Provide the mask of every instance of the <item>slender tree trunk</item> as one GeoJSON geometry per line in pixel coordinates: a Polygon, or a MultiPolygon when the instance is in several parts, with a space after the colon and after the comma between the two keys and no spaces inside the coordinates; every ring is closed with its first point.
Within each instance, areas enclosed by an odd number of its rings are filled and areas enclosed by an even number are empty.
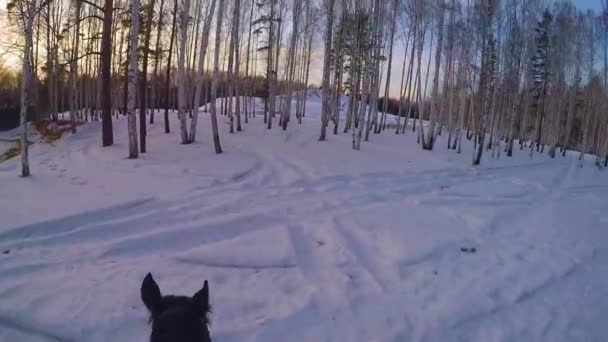
{"type": "MultiPolygon", "coordinates": [[[[306,55],[306,67],[305,71],[304,90],[303,99],[302,110],[301,114],[299,118],[299,123],[301,123],[303,118],[305,117],[308,91],[309,78],[309,74],[311,62],[312,48],[313,34],[314,33],[310,32],[308,38],[308,45],[306,55]]],[[[310,0],[306,0],[307,2],[307,6],[310,6],[310,0]]],[[[308,29],[312,31],[312,28],[306,28],[308,29]]]]}
{"type": "Polygon", "coordinates": [[[267,80],[268,84],[268,98],[267,103],[268,107],[267,112],[267,129],[272,129],[272,118],[274,117],[275,109],[275,103],[277,71],[275,63],[273,59],[274,55],[273,48],[275,44],[275,26],[274,22],[276,21],[276,0],[270,0],[271,7],[269,35],[268,42],[267,80]]]}
{"type": "Polygon", "coordinates": [[[130,47],[128,65],[128,103],[127,112],[129,144],[129,158],[138,158],[138,147],[136,115],[137,74],[138,58],[137,54],[139,30],[139,19],[140,5],[139,0],[132,0],[131,21],[130,47]]]}
{"type": "Polygon", "coordinates": [[[130,56],[131,47],[130,49],[131,39],[130,41],[131,33],[131,26],[129,26],[127,36],[128,34],[127,45],[127,49],[126,53],[127,57],[125,63],[123,82],[123,114],[127,116],[128,108],[128,87],[129,77],[128,73],[130,56]]]}
{"type": "Polygon", "coordinates": [[[80,31],[81,2],[77,0],[75,2],[75,22],[76,24],[74,38],[74,45],[72,51],[70,67],[71,81],[71,102],[70,119],[71,131],[73,134],[76,133],[76,112],[78,108],[78,89],[77,85],[78,77],[78,73],[77,69],[78,63],[77,59],[79,53],[80,31]]]}
{"type": "Polygon", "coordinates": [[[439,100],[438,88],[439,82],[439,75],[441,60],[441,54],[443,46],[443,39],[444,7],[443,0],[441,1],[439,12],[439,20],[437,29],[438,33],[438,38],[435,59],[435,63],[432,93],[431,98],[431,108],[429,120],[429,128],[428,135],[425,137],[424,127],[420,125],[420,132],[422,140],[422,148],[425,150],[433,150],[435,139],[435,127],[438,116],[439,100]]]}
{"type": "Polygon", "coordinates": [[[178,112],[180,121],[181,141],[182,144],[190,144],[187,128],[187,117],[186,113],[188,105],[186,94],[187,80],[185,62],[186,64],[186,45],[188,30],[188,24],[190,15],[190,0],[184,0],[183,7],[180,14],[180,36],[179,45],[177,79],[178,93],[178,112]]]}
{"type": "Polygon", "coordinates": [[[220,143],[218,126],[217,121],[216,101],[217,97],[217,89],[219,81],[219,54],[221,39],[222,26],[224,6],[224,0],[219,0],[218,11],[216,23],[215,42],[214,54],[213,75],[211,87],[211,96],[210,100],[211,112],[212,130],[215,152],[218,154],[222,153],[222,149],[220,143]]]}
{"type": "Polygon", "coordinates": [[[174,43],[176,31],[177,16],[178,6],[178,0],[174,0],[174,6],[173,17],[171,29],[170,42],[168,53],[168,58],[166,74],[165,83],[165,106],[164,119],[165,133],[170,133],[169,114],[169,104],[171,88],[170,88],[172,60],[174,43]]]}
{"type": "MultiPolygon", "coordinates": [[[[384,93],[383,107],[381,121],[380,125],[376,126],[375,133],[380,133],[384,129],[387,113],[387,108],[389,100],[389,92],[391,80],[392,70],[393,49],[394,41],[394,37],[396,26],[396,20],[398,9],[399,0],[395,0],[393,5],[393,9],[391,27],[389,42],[389,52],[388,63],[384,93]]],[[[405,57],[404,60],[405,63],[405,57]]]]}
{"type": "Polygon", "coordinates": [[[235,0],[233,8],[231,27],[228,58],[227,80],[226,85],[227,93],[225,98],[227,102],[227,113],[229,117],[229,132],[234,134],[234,113],[232,109],[233,98],[235,91],[235,81],[236,79],[234,70],[235,60],[235,53],[237,49],[237,40],[239,27],[238,25],[239,13],[240,9],[237,3],[240,0],[235,0]]]}
{"type": "Polygon", "coordinates": [[[215,10],[216,0],[210,0],[212,1],[206,17],[202,35],[201,36],[200,50],[198,65],[198,70],[196,83],[192,117],[190,131],[190,142],[192,143],[195,141],[198,115],[199,114],[200,98],[204,81],[204,63],[208,46],[210,29],[215,10]]]}
{"type": "Polygon", "coordinates": [[[377,120],[378,106],[377,102],[379,90],[380,60],[381,51],[382,31],[380,23],[383,11],[381,9],[380,0],[376,0],[374,7],[374,15],[372,23],[372,41],[373,47],[371,63],[370,63],[372,67],[370,81],[370,99],[368,103],[368,120],[366,124],[365,142],[369,140],[369,135],[372,124],[377,124],[377,120]]]}
{"type": "Polygon", "coordinates": [[[282,111],[283,116],[281,120],[283,130],[287,130],[287,125],[290,119],[292,96],[293,98],[293,88],[296,59],[295,53],[298,33],[299,33],[299,23],[301,0],[294,0],[292,16],[292,31],[290,44],[288,52],[288,68],[286,78],[287,86],[287,90],[285,98],[284,107],[282,111]]]}
{"type": "Polygon", "coordinates": [[[111,86],[111,71],[112,33],[113,9],[113,0],[105,0],[103,27],[101,46],[101,84],[102,90],[101,94],[103,98],[102,104],[102,147],[111,146],[113,142],[112,111],[112,104],[111,99],[112,95],[111,86]]]}
{"type": "Polygon", "coordinates": [[[235,109],[234,115],[236,116],[237,126],[237,131],[242,131],[241,115],[241,111],[240,90],[239,83],[240,85],[240,27],[241,29],[240,14],[241,4],[240,0],[235,0],[236,14],[236,23],[235,48],[235,56],[234,79],[234,83],[235,109]]]}
{"type": "MultiPolygon", "coordinates": [[[[253,92],[254,90],[251,83],[250,66],[251,43],[253,24],[253,16],[254,12],[253,12],[255,5],[255,0],[251,0],[251,5],[249,19],[248,40],[247,38],[246,56],[245,79],[247,82],[247,86],[249,86],[250,93],[245,92],[245,96],[253,97],[253,92]]],[[[248,123],[249,112],[248,107],[249,109],[248,102],[248,98],[246,98],[244,109],[245,123],[248,123]]]]}
{"type": "Polygon", "coordinates": [[[21,15],[23,19],[23,28],[25,41],[23,51],[23,70],[22,68],[23,77],[21,91],[20,123],[22,128],[21,141],[21,177],[30,177],[29,156],[29,150],[27,134],[28,110],[30,103],[30,93],[33,87],[32,76],[32,67],[33,25],[37,9],[37,0],[31,0],[28,8],[22,3],[20,4],[21,8],[21,15]]]}
{"type": "Polygon", "coordinates": [[[334,7],[335,0],[325,0],[327,15],[327,20],[325,33],[324,56],[323,65],[322,90],[323,88],[322,97],[321,130],[319,141],[326,141],[326,128],[329,121],[330,110],[330,99],[331,95],[330,84],[330,72],[332,41],[333,33],[334,7]]]}
{"type": "MultiPolygon", "coordinates": [[[[397,117],[397,127],[395,133],[399,135],[401,128],[401,124],[402,108],[404,104],[406,92],[406,88],[403,86],[407,85],[412,74],[413,65],[415,49],[416,37],[415,32],[414,34],[408,33],[404,51],[406,56],[407,54],[409,42],[413,35],[413,42],[409,61],[407,79],[405,78],[406,72],[406,63],[407,59],[405,55],[404,57],[402,67],[401,79],[400,86],[400,94],[398,106],[397,117]],[[405,79],[405,85],[403,84],[405,79]]],[[[403,119],[407,121],[408,112],[403,119]]],[[[410,91],[409,86],[407,88],[408,93],[410,91]]],[[[411,98],[407,100],[411,103],[411,98]]],[[[403,124],[406,126],[407,122],[403,124]]]]}
{"type": "Polygon", "coordinates": [[[150,114],[150,119],[149,123],[154,125],[155,113],[156,110],[160,109],[160,104],[159,97],[160,99],[159,64],[162,55],[161,52],[161,40],[163,23],[164,11],[164,0],[160,0],[159,16],[157,24],[156,39],[154,55],[154,79],[152,87],[152,100],[154,101],[154,105],[152,110],[150,114]]]}
{"type": "Polygon", "coordinates": [[[139,100],[140,104],[139,108],[140,138],[140,153],[146,153],[146,137],[147,133],[146,124],[147,104],[148,96],[147,90],[148,86],[148,73],[149,49],[152,25],[154,10],[155,0],[150,0],[148,4],[145,24],[143,46],[143,54],[141,80],[139,83],[140,89],[139,100]]]}

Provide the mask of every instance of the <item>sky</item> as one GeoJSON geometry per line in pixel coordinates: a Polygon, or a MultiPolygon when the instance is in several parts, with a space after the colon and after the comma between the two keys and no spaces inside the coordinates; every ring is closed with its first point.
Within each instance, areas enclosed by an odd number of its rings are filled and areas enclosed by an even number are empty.
{"type": "Polygon", "coordinates": [[[573,1],[579,8],[584,9],[600,10],[601,8],[601,0],[573,0],[573,1]]]}

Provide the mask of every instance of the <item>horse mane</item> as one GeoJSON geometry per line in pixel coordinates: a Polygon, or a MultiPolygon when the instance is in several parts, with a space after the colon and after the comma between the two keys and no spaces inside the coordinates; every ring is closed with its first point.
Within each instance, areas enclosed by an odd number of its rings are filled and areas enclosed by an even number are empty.
{"type": "MultiPolygon", "coordinates": [[[[172,307],[177,306],[181,307],[184,306],[192,305],[190,297],[184,296],[168,295],[162,296],[161,304],[163,309],[172,307]]],[[[211,326],[211,321],[210,316],[213,310],[211,304],[208,304],[206,308],[203,308],[204,312],[203,317],[204,322],[202,322],[208,326],[211,326]]],[[[148,318],[148,324],[151,324],[155,319],[157,315],[154,313],[150,313],[150,315],[148,318]]]]}

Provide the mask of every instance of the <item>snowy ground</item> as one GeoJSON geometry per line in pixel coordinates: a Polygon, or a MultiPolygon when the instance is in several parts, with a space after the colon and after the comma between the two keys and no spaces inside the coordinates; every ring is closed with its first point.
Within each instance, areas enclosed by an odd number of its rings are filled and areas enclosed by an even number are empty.
{"type": "MultiPolygon", "coordinates": [[[[608,174],[587,163],[583,169],[577,167],[574,155],[553,160],[537,155],[531,161],[524,151],[498,161],[485,157],[481,169],[470,168],[471,147],[466,144],[462,156],[446,150],[442,139],[433,153],[420,151],[411,132],[399,137],[391,133],[376,135],[357,152],[350,149],[350,135],[329,136],[329,142],[317,142],[319,121],[311,114],[302,126],[292,122],[287,132],[263,129],[262,117],[253,118],[240,134],[228,135],[225,119],[220,117],[224,155],[214,155],[210,141],[209,119],[205,114],[199,121],[199,143],[179,146],[178,121],[173,117],[171,135],[164,135],[162,122],[149,127],[148,153],[137,160],[127,160],[126,119],[115,122],[115,146],[100,148],[100,123],[90,123],[52,145],[37,143],[31,149],[32,178],[18,178],[18,158],[0,163],[0,341],[145,341],[148,336],[147,314],[138,294],[144,274],[152,272],[165,293],[192,294],[208,279],[214,308],[212,331],[215,341],[604,341],[608,339],[608,174]]],[[[318,99],[308,103],[312,113],[319,110],[318,99]]]]}

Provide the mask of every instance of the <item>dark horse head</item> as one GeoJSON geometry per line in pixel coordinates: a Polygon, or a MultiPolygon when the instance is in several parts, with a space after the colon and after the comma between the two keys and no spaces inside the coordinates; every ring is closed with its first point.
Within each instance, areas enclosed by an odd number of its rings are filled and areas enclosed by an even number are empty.
{"type": "Polygon", "coordinates": [[[144,303],[148,309],[151,315],[150,319],[152,327],[150,342],[210,342],[211,340],[208,328],[208,316],[211,310],[209,302],[209,290],[207,281],[204,282],[204,287],[191,297],[167,295],[163,296],[157,284],[149,272],[143,281],[141,288],[141,296],[144,303]]]}

